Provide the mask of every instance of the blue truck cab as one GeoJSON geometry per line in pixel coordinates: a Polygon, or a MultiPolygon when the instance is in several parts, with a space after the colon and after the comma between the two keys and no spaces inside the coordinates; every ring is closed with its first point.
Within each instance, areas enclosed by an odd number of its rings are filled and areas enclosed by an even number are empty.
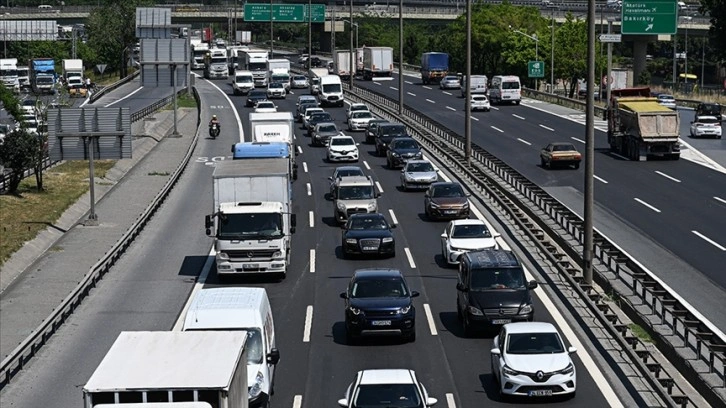
{"type": "Polygon", "coordinates": [[[286,159],[289,163],[289,171],[293,179],[297,179],[297,165],[294,161],[294,156],[291,154],[289,144],[281,142],[240,142],[232,145],[233,160],[257,159],[274,158],[286,159]]]}

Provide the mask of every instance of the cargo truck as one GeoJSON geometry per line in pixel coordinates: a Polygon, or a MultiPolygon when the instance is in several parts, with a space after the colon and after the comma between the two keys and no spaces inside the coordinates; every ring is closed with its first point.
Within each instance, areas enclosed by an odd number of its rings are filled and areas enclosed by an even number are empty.
{"type": "Polygon", "coordinates": [[[287,144],[290,155],[290,159],[293,171],[292,175],[295,180],[297,176],[297,166],[295,158],[297,152],[294,143],[294,119],[291,112],[279,112],[261,113],[251,112],[249,115],[251,142],[283,143],[287,144]]]}
{"type": "Polygon", "coordinates": [[[616,90],[611,90],[611,102],[607,112],[608,128],[608,142],[612,151],[634,161],[646,160],[653,157],[657,157],[676,160],[680,159],[680,119],[678,111],[670,109],[659,104],[656,98],[650,96],[650,88],[627,88],[616,90]]]}
{"type": "Polygon", "coordinates": [[[283,161],[276,159],[222,161],[217,163],[213,172],[213,213],[205,217],[206,234],[214,238],[215,258],[218,277],[223,278],[231,275],[248,274],[273,274],[284,279],[290,262],[291,248],[291,234],[295,232],[296,218],[291,212],[291,183],[288,165],[283,161]]]}
{"type": "Polygon", "coordinates": [[[244,60],[242,66],[247,70],[252,72],[256,87],[266,87],[268,83],[267,79],[268,79],[267,67],[268,53],[267,51],[249,51],[242,53],[244,60]]]}
{"type": "Polygon", "coordinates": [[[363,69],[363,58],[364,54],[363,49],[365,48],[356,48],[355,52],[356,54],[356,70],[355,74],[358,75],[362,75],[363,69]]]}
{"type": "Polygon", "coordinates": [[[437,83],[449,73],[449,54],[440,52],[428,52],[422,54],[420,71],[423,84],[437,83]]]}
{"type": "Polygon", "coordinates": [[[274,159],[279,159],[287,162],[289,173],[294,181],[297,179],[297,171],[298,167],[295,161],[295,153],[290,151],[290,144],[282,142],[243,142],[232,145],[233,160],[274,159]]]}
{"type": "Polygon", "coordinates": [[[49,58],[36,58],[30,60],[29,66],[31,67],[30,76],[31,74],[31,85],[33,92],[37,94],[44,93],[51,94],[55,92],[55,63],[53,59],[49,58]]]}
{"type": "Polygon", "coordinates": [[[0,59],[0,82],[7,88],[12,90],[15,89],[19,90],[20,86],[18,78],[18,69],[17,64],[18,60],[15,58],[10,58],[8,59],[0,59]]]}
{"type": "Polygon", "coordinates": [[[83,65],[83,61],[79,59],[64,59],[62,62],[62,74],[65,84],[70,96],[86,97],[87,91],[83,78],[84,72],[83,65]]]}
{"type": "Polygon", "coordinates": [[[205,56],[204,61],[204,77],[208,79],[226,79],[229,77],[229,73],[227,57],[227,50],[224,48],[216,48],[209,50],[205,56]]]}
{"type": "Polygon", "coordinates": [[[191,43],[192,53],[192,69],[204,69],[205,65],[205,57],[209,49],[209,45],[203,42],[191,43]]]}
{"type": "MultiPolygon", "coordinates": [[[[336,74],[343,79],[349,79],[351,74],[351,70],[350,51],[336,51],[334,57],[334,61],[335,65],[334,74],[336,74]]],[[[357,67],[353,67],[354,71],[357,67]]]]}
{"type": "Polygon", "coordinates": [[[309,73],[310,83],[310,90],[311,94],[316,95],[320,92],[320,80],[321,78],[329,75],[327,68],[311,68],[309,73]]]}
{"type": "Polygon", "coordinates": [[[248,392],[247,371],[248,349],[247,344],[248,332],[242,330],[236,331],[163,332],[157,331],[121,332],[84,387],[84,408],[99,408],[112,406],[125,407],[127,403],[150,404],[154,405],[136,405],[142,407],[194,408],[209,406],[217,408],[248,408],[248,392]]]}
{"type": "Polygon", "coordinates": [[[391,77],[393,70],[393,49],[390,47],[363,47],[363,78],[366,80],[370,80],[374,77],[391,77]]]}

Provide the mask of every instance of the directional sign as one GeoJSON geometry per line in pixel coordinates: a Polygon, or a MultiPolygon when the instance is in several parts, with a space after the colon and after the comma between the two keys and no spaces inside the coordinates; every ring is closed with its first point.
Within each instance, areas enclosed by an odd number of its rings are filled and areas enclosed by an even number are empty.
{"type": "Polygon", "coordinates": [[[528,78],[544,78],[545,65],[543,61],[528,61],[528,78]]]}
{"type": "MultiPolygon", "coordinates": [[[[244,7],[244,21],[269,22],[271,17],[274,22],[299,22],[301,23],[309,21],[308,9],[308,5],[304,4],[273,4],[273,12],[271,16],[269,3],[246,3],[244,7]]],[[[325,4],[312,4],[312,22],[320,23],[325,21],[325,4]]]]}
{"type": "Polygon", "coordinates": [[[599,41],[603,43],[618,43],[622,41],[622,35],[620,34],[600,34],[599,37],[599,41]]]}
{"type": "Polygon", "coordinates": [[[677,2],[673,0],[645,0],[641,1],[633,0],[623,0],[622,6],[621,27],[622,34],[648,35],[667,34],[675,34],[677,31],[677,21],[678,15],[677,2]]]}

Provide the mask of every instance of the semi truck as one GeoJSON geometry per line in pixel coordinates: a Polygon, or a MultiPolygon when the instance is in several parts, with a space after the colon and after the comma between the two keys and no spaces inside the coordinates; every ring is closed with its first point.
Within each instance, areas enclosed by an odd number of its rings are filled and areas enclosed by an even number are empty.
{"type": "Polygon", "coordinates": [[[363,55],[364,57],[363,47],[359,48],[355,48],[356,57],[356,70],[355,74],[358,75],[362,75],[363,69],[363,55]]]}
{"type": "Polygon", "coordinates": [[[267,69],[268,51],[248,51],[241,54],[243,55],[244,61],[242,66],[248,71],[252,72],[255,82],[255,86],[260,87],[267,87],[268,72],[267,69]]]}
{"type": "Polygon", "coordinates": [[[424,84],[437,83],[448,74],[449,68],[449,54],[440,52],[428,52],[422,54],[420,68],[422,81],[424,84]]]}
{"type": "Polygon", "coordinates": [[[146,403],[150,407],[204,407],[206,402],[210,407],[227,408],[248,408],[247,344],[248,332],[241,331],[199,331],[192,332],[170,331],[157,331],[121,332],[105,356],[83,388],[84,408],[125,407],[127,403],[146,403]]]}
{"type": "Polygon", "coordinates": [[[611,101],[607,112],[608,128],[608,141],[611,151],[619,154],[633,161],[639,161],[654,157],[678,160],[680,156],[680,117],[678,111],[662,106],[657,102],[657,98],[651,97],[650,88],[627,88],[615,90],[611,90],[611,101]]]}
{"type": "Polygon", "coordinates": [[[46,93],[50,94],[54,93],[55,79],[55,63],[53,59],[49,58],[36,58],[30,60],[29,66],[31,67],[31,87],[34,93],[38,94],[42,93],[46,93]]]}
{"type": "Polygon", "coordinates": [[[291,248],[291,234],[295,232],[296,218],[291,211],[292,190],[288,166],[284,161],[276,159],[222,161],[217,163],[213,172],[213,213],[205,216],[206,235],[214,238],[215,258],[218,277],[223,278],[230,275],[249,274],[272,274],[284,279],[290,262],[291,248]]]}
{"type": "Polygon", "coordinates": [[[366,80],[370,80],[374,77],[391,77],[393,70],[393,49],[390,47],[363,47],[363,78],[366,80]]]}
{"type": "MultiPolygon", "coordinates": [[[[335,68],[333,73],[339,75],[342,79],[346,79],[350,78],[351,72],[351,68],[350,51],[336,51],[334,57],[335,68]]],[[[353,67],[354,71],[357,67],[353,67]]]]}
{"type": "Polygon", "coordinates": [[[227,57],[227,50],[224,48],[213,48],[207,52],[204,58],[204,77],[208,79],[229,79],[229,73],[227,57]]]}
{"type": "Polygon", "coordinates": [[[209,49],[209,45],[204,42],[191,43],[192,53],[192,69],[205,69],[205,57],[209,49]]]}
{"type": "Polygon", "coordinates": [[[18,69],[17,64],[18,60],[15,58],[10,58],[8,59],[0,59],[0,80],[6,88],[13,90],[17,89],[19,91],[20,86],[18,78],[18,69]]]}

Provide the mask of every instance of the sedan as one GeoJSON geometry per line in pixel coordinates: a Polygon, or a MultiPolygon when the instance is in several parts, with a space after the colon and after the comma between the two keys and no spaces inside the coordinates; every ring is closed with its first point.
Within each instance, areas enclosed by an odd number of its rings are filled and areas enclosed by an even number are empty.
{"type": "Polygon", "coordinates": [[[427,189],[430,185],[438,180],[438,175],[437,170],[428,160],[409,160],[404,166],[401,172],[400,180],[402,189],[406,191],[410,189],[427,189]]]}
{"type": "Polygon", "coordinates": [[[352,112],[348,119],[348,129],[351,131],[366,130],[370,121],[374,119],[374,117],[372,113],[368,111],[356,111],[352,112]]]}
{"type": "Polygon", "coordinates": [[[447,75],[440,82],[440,89],[460,89],[461,87],[461,83],[458,77],[457,76],[447,75]]]}
{"type": "Polygon", "coordinates": [[[471,110],[473,111],[478,110],[482,110],[486,112],[489,112],[491,108],[490,106],[490,102],[485,95],[471,95],[471,110]]]}
{"type": "Polygon", "coordinates": [[[451,219],[468,218],[470,213],[470,205],[468,201],[469,194],[465,192],[460,184],[453,182],[437,182],[432,184],[426,192],[424,198],[425,215],[429,219],[433,220],[446,218],[451,219]]]}
{"type": "Polygon", "coordinates": [[[415,325],[415,309],[412,299],[419,296],[419,292],[410,290],[402,273],[395,269],[363,269],[355,271],[349,283],[346,291],[340,294],[341,298],[345,300],[345,326],[347,343],[351,345],[358,336],[377,335],[398,335],[411,342],[415,341],[416,336],[415,325]]]}
{"type": "Polygon", "coordinates": [[[318,102],[316,97],[312,95],[301,95],[297,97],[296,106],[307,103],[314,103],[314,104],[318,105],[318,102]]]}
{"type": "Polygon", "coordinates": [[[352,214],[350,215],[342,233],[342,240],[341,245],[343,258],[347,258],[353,255],[372,255],[390,257],[395,257],[395,241],[392,230],[397,225],[390,225],[382,214],[378,213],[368,213],[364,214],[352,214]]]}
{"type": "Polygon", "coordinates": [[[329,162],[348,161],[358,162],[359,158],[358,144],[351,136],[341,135],[339,136],[334,136],[330,138],[328,144],[327,159],[329,162]]]}
{"type": "Polygon", "coordinates": [[[362,103],[352,103],[348,108],[346,111],[346,115],[349,119],[353,112],[362,111],[370,111],[370,110],[366,104],[362,103]]]}
{"type": "Polygon", "coordinates": [[[337,188],[338,181],[343,177],[354,176],[358,176],[365,177],[363,170],[358,166],[345,165],[347,166],[340,166],[336,168],[332,176],[327,179],[330,181],[330,196],[333,197],[334,193],[337,188]]]}
{"type": "Polygon", "coordinates": [[[534,397],[562,395],[574,395],[576,391],[576,370],[570,354],[577,352],[575,347],[566,348],[558,331],[552,323],[536,322],[518,322],[504,325],[494,339],[491,354],[492,373],[501,396],[517,396],[534,397]]]}
{"type": "Polygon", "coordinates": [[[700,116],[695,121],[691,122],[690,133],[692,137],[715,137],[720,139],[722,135],[722,131],[721,124],[717,117],[713,116],[700,116]]]}
{"type": "Polygon", "coordinates": [[[272,101],[262,100],[264,101],[259,101],[255,106],[255,112],[258,113],[266,113],[277,112],[277,107],[272,101]]]}
{"type": "Polygon", "coordinates": [[[487,225],[482,221],[478,219],[463,219],[450,221],[441,236],[442,257],[446,262],[447,265],[455,265],[459,263],[459,257],[466,252],[487,249],[499,249],[495,238],[501,235],[498,233],[491,233],[487,225]]]}
{"type": "Polygon", "coordinates": [[[551,169],[558,165],[566,167],[572,166],[576,169],[578,169],[581,161],[581,155],[577,150],[572,143],[566,142],[554,142],[541,149],[540,154],[541,167],[547,167],[551,169]]]}
{"type": "Polygon", "coordinates": [[[369,369],[358,372],[354,381],[348,387],[343,399],[338,400],[338,404],[343,408],[374,407],[408,408],[419,407],[430,407],[436,404],[438,400],[429,396],[427,391],[423,384],[419,382],[414,371],[406,369],[369,369]]]}
{"type": "Polygon", "coordinates": [[[306,88],[309,86],[309,82],[306,76],[302,75],[294,75],[292,78],[292,88],[306,88]]]}
{"type": "Polygon", "coordinates": [[[387,158],[387,164],[389,168],[394,169],[405,164],[409,160],[421,159],[423,154],[420,146],[412,137],[397,137],[392,139],[386,152],[387,158]]]}
{"type": "Polygon", "coordinates": [[[267,100],[267,92],[263,90],[251,90],[247,95],[246,103],[246,107],[254,107],[257,103],[258,102],[262,100],[267,100]]]}
{"type": "Polygon", "coordinates": [[[676,109],[676,101],[674,96],[673,95],[665,94],[660,94],[657,96],[657,100],[660,105],[673,109],[676,109]]]}
{"type": "Polygon", "coordinates": [[[311,137],[313,146],[326,146],[328,142],[331,137],[340,135],[342,134],[334,123],[330,122],[322,122],[315,125],[313,129],[311,137]]]}
{"type": "Polygon", "coordinates": [[[370,144],[375,142],[377,130],[378,125],[384,123],[389,123],[389,121],[385,119],[373,119],[368,122],[368,127],[366,130],[365,142],[370,144]]]}
{"type": "Polygon", "coordinates": [[[308,137],[312,137],[313,130],[318,123],[329,122],[334,122],[333,118],[329,112],[314,112],[307,120],[308,127],[307,129],[308,137]]]}
{"type": "Polygon", "coordinates": [[[280,82],[273,82],[268,85],[267,94],[267,98],[286,98],[287,92],[284,83],[280,82]]]}

